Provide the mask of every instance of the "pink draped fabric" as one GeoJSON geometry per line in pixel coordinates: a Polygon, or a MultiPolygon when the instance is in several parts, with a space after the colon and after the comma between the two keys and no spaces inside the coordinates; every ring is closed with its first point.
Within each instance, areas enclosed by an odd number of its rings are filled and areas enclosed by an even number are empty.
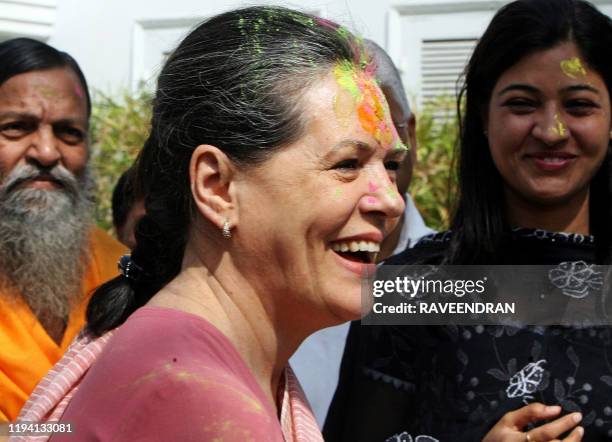
{"type": "MultiPolygon", "coordinates": [[[[122,327],[95,340],[80,336],[73,342],[64,356],[38,385],[19,414],[18,422],[75,422],[73,434],[57,434],[53,436],[12,436],[8,442],[74,441],[97,440],[175,440],[186,435],[203,441],[204,431],[223,432],[224,441],[252,440],[256,441],[317,442],[323,441],[315,419],[297,379],[289,366],[285,370],[279,423],[274,407],[266,401],[254,378],[225,336],[205,320],[190,314],[169,309],[146,307],[136,312],[122,327]],[[129,395],[137,401],[147,376],[134,378],[129,370],[140,362],[146,364],[159,358],[158,353],[172,351],[172,360],[185,360],[184,352],[193,352],[204,359],[172,373],[174,377],[189,379],[197,375],[205,375],[203,381],[214,386],[206,392],[216,396],[199,395],[192,383],[183,393],[175,388],[184,385],[175,383],[164,389],[165,377],[156,378],[152,386],[152,394],[143,396],[144,402],[126,403],[127,397],[107,398],[107,392],[114,387],[136,379],[139,384],[138,394],[129,395]],[[117,438],[115,414],[120,414],[123,405],[125,414],[149,407],[141,420],[130,420],[143,427],[151,424],[151,434],[144,428],[138,428],[137,437],[129,429],[124,432],[125,439],[117,438]],[[231,396],[239,393],[258,413],[245,412],[231,402],[231,396]],[[220,421],[229,414],[246,427],[221,428],[220,421]],[[79,428],[87,428],[87,436],[79,437],[79,428]],[[125,348],[136,342],[142,350],[125,348]],[[194,425],[193,434],[183,427],[194,425]],[[120,370],[118,358],[127,365],[120,370]],[[79,390],[83,386],[83,393],[73,401],[79,390]],[[201,401],[201,415],[191,415],[199,410],[201,401]],[[178,334],[177,342],[168,342],[178,334]],[[104,408],[111,410],[104,415],[104,408]],[[201,365],[205,371],[198,371],[201,365]]],[[[231,427],[232,423],[229,418],[224,425],[231,427]]]]}

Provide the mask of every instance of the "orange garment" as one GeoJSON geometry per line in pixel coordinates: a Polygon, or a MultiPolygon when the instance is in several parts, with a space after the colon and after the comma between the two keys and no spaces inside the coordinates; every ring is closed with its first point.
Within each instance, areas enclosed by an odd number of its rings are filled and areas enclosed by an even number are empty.
{"type": "Polygon", "coordinates": [[[127,251],[120,243],[98,228],[93,228],[91,236],[91,262],[85,273],[83,285],[83,300],[71,313],[61,344],[59,345],[51,338],[25,303],[11,303],[0,296],[0,421],[14,421],[23,405],[36,385],[61,357],[73,339],[84,325],[86,306],[92,291],[101,284],[117,275],[117,264],[119,257],[127,251]]]}

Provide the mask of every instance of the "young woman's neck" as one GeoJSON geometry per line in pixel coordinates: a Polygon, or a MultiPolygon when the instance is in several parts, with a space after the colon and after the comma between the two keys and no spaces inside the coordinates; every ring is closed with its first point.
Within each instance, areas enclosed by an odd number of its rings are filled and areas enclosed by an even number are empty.
{"type": "Polygon", "coordinates": [[[587,189],[560,204],[550,205],[539,205],[522,198],[515,193],[509,190],[505,191],[506,201],[506,211],[510,225],[513,227],[519,227],[539,229],[555,232],[560,232],[577,233],[586,235],[590,234],[589,219],[589,190],[587,189]]]}

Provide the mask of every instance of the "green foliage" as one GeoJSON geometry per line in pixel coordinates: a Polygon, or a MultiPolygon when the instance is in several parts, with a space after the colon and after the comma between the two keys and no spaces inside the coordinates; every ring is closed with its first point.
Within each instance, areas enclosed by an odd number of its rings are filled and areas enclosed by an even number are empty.
{"type": "Polygon", "coordinates": [[[458,127],[454,99],[450,97],[442,97],[426,104],[417,113],[417,162],[410,187],[410,192],[427,225],[436,230],[440,231],[448,228],[451,211],[449,190],[455,189],[455,180],[452,173],[452,160],[458,135],[458,127]]]}
{"type": "Polygon", "coordinates": [[[96,195],[97,203],[95,217],[96,222],[102,229],[112,232],[112,209],[111,204],[112,192],[117,181],[123,172],[129,168],[146,140],[150,129],[151,109],[151,97],[149,93],[142,91],[132,95],[125,91],[118,100],[96,92],[94,96],[91,123],[92,169],[97,188],[96,195]]]}

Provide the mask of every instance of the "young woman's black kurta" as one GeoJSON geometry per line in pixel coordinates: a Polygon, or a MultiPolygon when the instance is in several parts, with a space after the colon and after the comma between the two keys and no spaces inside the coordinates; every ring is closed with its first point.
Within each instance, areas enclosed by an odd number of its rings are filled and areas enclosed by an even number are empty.
{"type": "MultiPolygon", "coordinates": [[[[403,441],[479,441],[504,414],[535,401],[563,406],[565,412],[582,411],[586,442],[612,440],[612,334],[610,328],[527,327],[522,329],[500,326],[361,326],[356,321],[351,327],[343,360],[339,385],[326,422],[324,434],[327,441],[403,441]]],[[[589,236],[545,232],[540,230],[517,229],[508,235],[504,243],[504,264],[558,265],[563,262],[582,261],[589,266],[595,262],[594,238],[589,236]]],[[[400,265],[419,263],[439,264],[448,246],[451,234],[447,232],[424,238],[416,247],[390,259],[387,264],[400,265]]],[[[587,296],[602,296],[601,290],[593,290],[587,296]]]]}

